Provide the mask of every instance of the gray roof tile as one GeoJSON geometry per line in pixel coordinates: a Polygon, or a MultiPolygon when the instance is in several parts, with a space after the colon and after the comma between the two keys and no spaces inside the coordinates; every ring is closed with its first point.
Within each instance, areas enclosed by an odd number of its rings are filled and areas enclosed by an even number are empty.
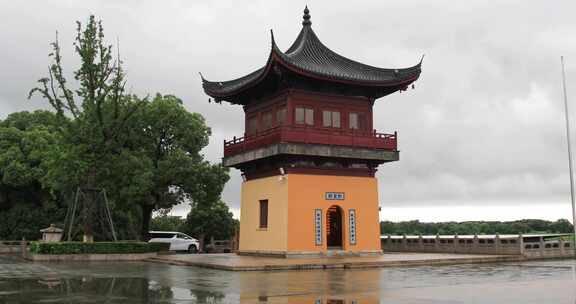
{"type": "Polygon", "coordinates": [[[309,15],[306,8],[302,29],[294,42],[286,52],[279,51],[272,34],[272,48],[267,62],[265,66],[245,76],[230,81],[214,82],[203,79],[203,88],[208,95],[220,99],[225,99],[248,89],[262,81],[269,72],[274,62],[278,63],[287,68],[305,76],[317,78],[323,80],[362,86],[379,87],[405,87],[418,78],[421,72],[421,61],[415,66],[402,69],[388,69],[371,66],[344,57],[332,51],[322,43],[312,29],[309,15]]]}

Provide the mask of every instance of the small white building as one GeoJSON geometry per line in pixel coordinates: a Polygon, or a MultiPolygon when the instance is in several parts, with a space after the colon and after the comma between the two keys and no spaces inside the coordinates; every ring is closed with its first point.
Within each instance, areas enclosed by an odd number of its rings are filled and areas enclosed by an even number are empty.
{"type": "Polygon", "coordinates": [[[45,242],[60,242],[62,238],[63,231],[64,230],[57,227],[53,224],[51,224],[50,227],[40,230],[42,234],[42,241],[45,242]]]}

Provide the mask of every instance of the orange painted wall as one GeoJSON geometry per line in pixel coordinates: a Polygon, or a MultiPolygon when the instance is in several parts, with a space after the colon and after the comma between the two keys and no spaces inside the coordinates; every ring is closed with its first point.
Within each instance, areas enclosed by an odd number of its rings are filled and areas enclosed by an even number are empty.
{"type": "Polygon", "coordinates": [[[339,205],[343,210],[343,230],[344,236],[343,251],[381,251],[380,243],[379,212],[377,179],[370,177],[328,176],[296,174],[289,174],[287,177],[289,186],[288,211],[288,251],[311,252],[326,251],[326,232],[323,228],[323,246],[315,246],[314,209],[323,209],[323,226],[326,221],[326,210],[333,205],[339,205]],[[349,209],[356,209],[356,245],[350,245],[349,238],[349,209]],[[345,192],[345,200],[325,200],[325,192],[345,192]]]}
{"type": "Polygon", "coordinates": [[[257,179],[244,182],[242,186],[242,200],[240,226],[240,240],[239,247],[240,251],[281,252],[303,253],[326,252],[327,248],[326,231],[326,213],[329,207],[336,205],[342,208],[343,251],[381,251],[380,240],[377,179],[369,177],[332,176],[319,175],[288,174],[282,179],[276,176],[257,179]],[[268,229],[259,229],[259,201],[263,199],[268,199],[268,229]],[[323,240],[322,245],[316,247],[315,240],[315,209],[322,209],[322,232],[323,240]],[[349,236],[349,209],[356,209],[356,244],[351,246],[349,236]],[[345,200],[325,200],[325,192],[345,192],[345,200]]]}
{"type": "Polygon", "coordinates": [[[280,180],[278,176],[274,176],[247,181],[242,184],[242,193],[239,246],[239,251],[251,251],[284,252],[287,250],[287,234],[288,194],[288,184],[286,179],[280,180]],[[268,199],[268,227],[264,229],[259,228],[259,200],[268,199]]]}

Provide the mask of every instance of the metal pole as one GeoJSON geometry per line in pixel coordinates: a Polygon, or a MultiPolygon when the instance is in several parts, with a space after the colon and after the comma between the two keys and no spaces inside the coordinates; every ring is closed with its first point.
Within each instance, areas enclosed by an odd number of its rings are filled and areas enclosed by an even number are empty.
{"type": "Polygon", "coordinates": [[[72,207],[71,215],[69,224],[68,229],[67,241],[69,242],[72,241],[72,231],[75,221],[75,215],[79,199],[80,194],[81,196],[80,187],[78,187],[76,192],[75,195],[72,207]]]}
{"type": "Polygon", "coordinates": [[[108,201],[106,191],[107,190],[103,189],[102,188],[101,193],[103,196],[105,208],[105,212],[106,218],[107,221],[110,226],[111,231],[114,242],[118,241],[117,240],[117,238],[110,210],[108,205],[108,201]]]}
{"type": "Polygon", "coordinates": [[[567,93],[564,60],[564,56],[561,56],[562,76],[563,91],[565,111],[566,129],[567,140],[568,148],[568,154],[570,177],[571,203],[572,207],[572,214],[574,231],[574,239],[573,248],[576,247],[576,207],[574,193],[573,168],[572,154],[571,149],[570,130],[567,93]]]}

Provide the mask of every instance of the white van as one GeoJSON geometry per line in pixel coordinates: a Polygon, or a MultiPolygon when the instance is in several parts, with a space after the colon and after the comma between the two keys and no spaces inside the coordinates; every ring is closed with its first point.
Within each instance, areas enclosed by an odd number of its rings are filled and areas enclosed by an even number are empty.
{"type": "Polygon", "coordinates": [[[190,253],[197,253],[199,248],[199,241],[185,234],[180,232],[158,231],[149,231],[149,243],[170,243],[169,251],[187,251],[190,253]]]}

